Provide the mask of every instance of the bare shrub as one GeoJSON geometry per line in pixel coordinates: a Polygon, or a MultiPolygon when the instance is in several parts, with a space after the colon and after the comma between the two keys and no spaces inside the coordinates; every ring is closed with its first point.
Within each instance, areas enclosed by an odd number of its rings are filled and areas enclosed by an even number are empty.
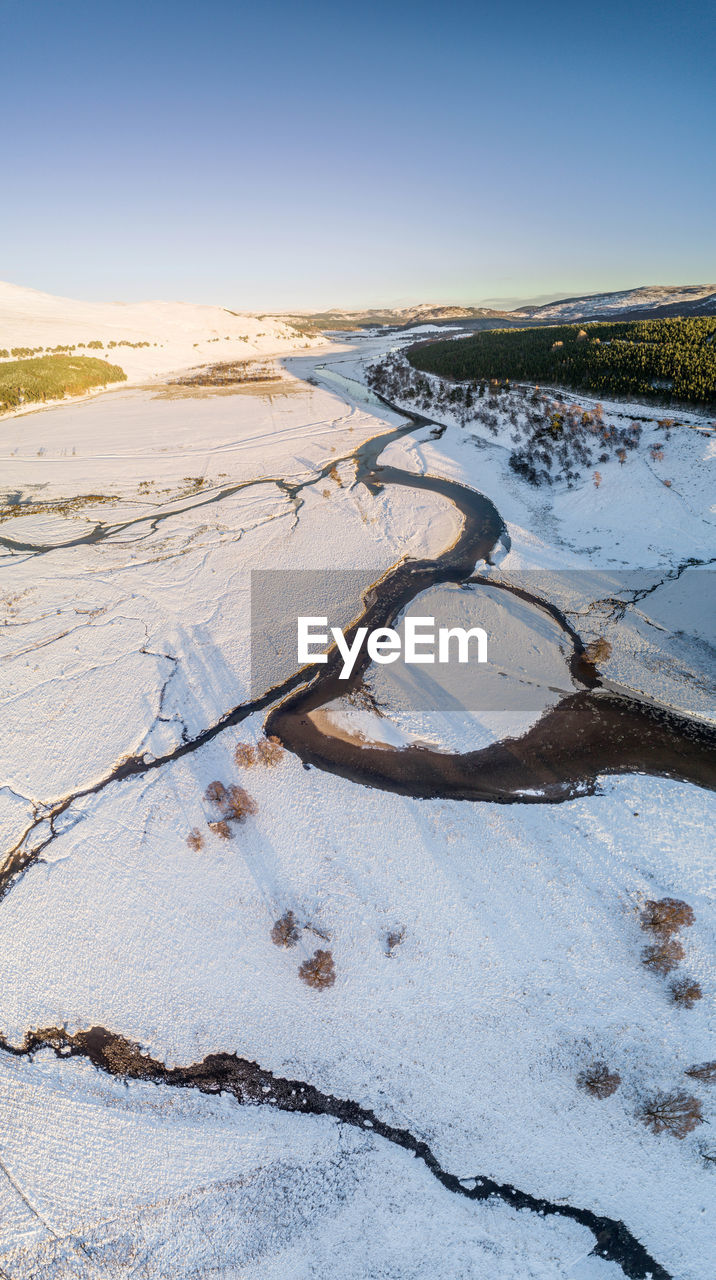
{"type": "MultiPolygon", "coordinates": [[[[241,822],[248,816],[256,813],[259,809],[252,797],[241,787],[232,783],[228,787],[220,781],[214,781],[206,788],[205,799],[221,813],[224,825],[232,821],[241,822]]],[[[209,823],[211,829],[216,830],[220,823],[209,823]]]]}
{"type": "Polygon", "coordinates": [[[279,740],[276,736],[271,736],[260,740],[257,747],[259,759],[261,763],[269,767],[273,767],[279,763],[284,754],[284,749],[279,740]]]}
{"type": "Polygon", "coordinates": [[[232,838],[232,834],[230,826],[228,822],[224,820],[220,820],[208,824],[210,830],[221,839],[227,841],[232,838]]]}
{"type": "Polygon", "coordinates": [[[712,1061],[701,1064],[695,1065],[687,1069],[685,1073],[688,1076],[704,1083],[716,1083],[716,1061],[712,1061]]]}
{"type": "Polygon", "coordinates": [[[227,819],[239,822],[243,822],[248,815],[255,815],[258,811],[258,806],[255,800],[241,787],[232,783],[227,789],[225,800],[221,808],[227,819]]]}
{"type": "Polygon", "coordinates": [[[694,979],[687,977],[683,977],[673,981],[670,986],[671,1001],[682,1008],[691,1009],[697,1001],[701,999],[703,994],[700,984],[694,979]]]}
{"type": "Polygon", "coordinates": [[[677,899],[667,897],[660,900],[647,900],[643,909],[640,922],[642,928],[666,937],[677,932],[684,927],[690,927],[694,921],[694,915],[693,910],[687,903],[677,899]]]}
{"type": "Polygon", "coordinates": [[[205,798],[207,802],[222,809],[226,799],[226,789],[224,784],[220,781],[216,780],[211,782],[207,787],[205,793],[205,798]]]}
{"type": "Polygon", "coordinates": [[[709,1147],[708,1143],[703,1142],[698,1144],[698,1152],[706,1167],[713,1169],[716,1165],[716,1147],[709,1147]]]}
{"type": "Polygon", "coordinates": [[[329,931],[316,925],[311,922],[305,924],[305,929],[311,932],[316,936],[327,942],[330,941],[331,935],[329,931]]]}
{"type": "Polygon", "coordinates": [[[639,1112],[639,1118],[656,1135],[667,1132],[681,1139],[703,1122],[701,1103],[696,1097],[680,1090],[675,1090],[668,1093],[659,1093],[644,1102],[639,1112]]]}
{"type": "Polygon", "coordinates": [[[621,1082],[620,1074],[610,1072],[607,1064],[602,1061],[597,1061],[581,1071],[577,1078],[577,1086],[598,1099],[604,1099],[612,1095],[617,1089],[621,1082]]]}
{"type": "Polygon", "coordinates": [[[612,651],[612,647],[609,641],[604,637],[599,637],[585,646],[585,656],[588,661],[593,664],[607,660],[611,655],[612,651]]]}
{"type": "Polygon", "coordinates": [[[386,941],[386,953],[391,956],[396,948],[404,941],[405,935],[405,928],[402,926],[392,930],[387,934],[386,941]]]}
{"type": "Polygon", "coordinates": [[[332,955],[330,951],[318,949],[311,959],[305,961],[299,968],[298,973],[300,978],[308,985],[316,989],[324,989],[334,985],[336,974],[332,955]]]}
{"type": "Polygon", "coordinates": [[[190,849],[194,851],[200,851],[204,846],[204,838],[198,828],[192,828],[187,837],[187,844],[190,849]]]}
{"type": "Polygon", "coordinates": [[[656,944],[648,946],[642,951],[642,963],[654,972],[664,976],[676,968],[684,956],[684,949],[680,942],[670,939],[666,939],[656,944]]]}
{"type": "Polygon", "coordinates": [[[256,761],[256,751],[254,745],[247,743],[239,742],[236,746],[234,754],[234,758],[237,765],[241,767],[250,767],[254,765],[256,761]]]}
{"type": "Polygon", "coordinates": [[[271,931],[272,942],[277,946],[290,948],[296,945],[300,936],[300,932],[294,912],[289,909],[274,924],[271,931]]]}

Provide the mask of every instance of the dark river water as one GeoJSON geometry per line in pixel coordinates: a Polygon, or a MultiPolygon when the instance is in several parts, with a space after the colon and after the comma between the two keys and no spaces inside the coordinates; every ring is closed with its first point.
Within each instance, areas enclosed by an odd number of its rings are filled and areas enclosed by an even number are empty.
{"type": "MultiPolygon", "coordinates": [[[[361,687],[370,661],[364,649],[348,681],[337,678],[343,661],[335,651],[310,684],[292,693],[269,713],[265,729],[305,762],[362,784],[413,796],[528,803],[563,801],[594,790],[599,774],[644,773],[682,780],[716,790],[716,731],[710,726],[635,697],[612,685],[605,687],[596,669],[586,660],[582,642],[562,612],[549,602],[503,584],[502,588],[550,613],[570,638],[573,652],[571,670],[577,689],[542,716],[524,735],[454,755],[422,745],[397,750],[379,745],[365,745],[333,732],[323,717],[319,725],[310,714],[361,687]]],[[[496,547],[510,547],[504,521],[489,498],[462,483],[379,464],[378,457],[389,444],[415,428],[442,429],[428,418],[387,405],[411,421],[370,440],[355,451],[356,481],[374,491],[392,484],[434,493],[451,501],[463,517],[463,526],[455,544],[433,559],[401,562],[363,596],[363,612],[346,635],[349,642],[358,626],[389,627],[416,596],[438,583],[480,582],[474,575],[478,562],[489,562],[496,547]]]]}

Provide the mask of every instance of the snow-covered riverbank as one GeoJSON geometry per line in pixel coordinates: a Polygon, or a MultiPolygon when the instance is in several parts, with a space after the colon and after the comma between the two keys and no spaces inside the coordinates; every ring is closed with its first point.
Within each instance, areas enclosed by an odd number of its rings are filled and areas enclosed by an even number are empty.
{"type": "MultiPolygon", "coordinates": [[[[125,756],[169,754],[249,696],[249,575],[252,568],[387,568],[402,556],[432,557],[454,542],[460,525],[448,500],[407,488],[354,486],[353,449],[401,420],[338,374],[355,379],[386,340],[293,354],[280,389],[206,397],[125,390],[4,423],[0,456],[12,503],[0,528],[7,705],[3,715],[3,846],[9,848],[44,810],[84,787],[89,792],[60,813],[41,856],[0,903],[4,1035],[18,1044],[29,1027],[106,1025],[173,1065],[232,1050],[274,1072],[356,1101],[429,1142],[444,1168],[467,1180],[483,1175],[620,1220],[677,1280],[710,1280],[708,1203],[714,1188],[702,1127],[683,1140],[653,1136],[635,1116],[642,1096],[685,1085],[684,1068],[712,1057],[714,908],[709,860],[714,797],[685,783],[636,775],[605,780],[600,794],[556,806],[420,801],[357,785],[285,754],[277,765],[235,763],[235,744],[260,740],[263,711],[180,758],[92,794],[92,787],[125,756]],[[669,1003],[666,983],[641,966],[638,913],[645,900],[669,894],[694,906],[683,966],[700,981],[705,997],[690,1012],[669,1003]],[[208,830],[206,787],[215,778],[243,785],[259,807],[226,842],[208,830]],[[575,1087],[577,1073],[603,1057],[623,1080],[614,1097],[598,1102],[575,1087]],[[296,973],[318,946],[331,948],[338,977],[329,991],[311,990],[296,973]],[[293,909],[301,934],[292,951],[272,944],[272,924],[293,909]],[[186,844],[193,828],[204,833],[203,849],[186,844]]],[[[406,1153],[326,1118],[288,1116],[138,1082],[127,1085],[45,1051],[31,1061],[0,1055],[4,1182],[0,1267],[8,1276],[206,1274],[255,1280],[332,1275],[340,1253],[341,1275],[459,1280],[613,1280],[622,1269],[591,1256],[594,1234],[568,1221],[455,1198],[406,1153]]],[[[466,482],[491,498],[507,522],[513,545],[498,574],[567,570],[672,569],[697,545],[704,560],[711,528],[691,495],[688,519],[649,498],[640,462],[553,503],[508,472],[505,449],[452,425],[439,440],[420,428],[390,446],[382,460],[466,482]]],[[[674,457],[674,482],[689,495],[705,459],[674,457]]],[[[705,615],[696,607],[683,643],[693,672],[705,615]]],[[[690,680],[661,672],[680,699],[690,680]]],[[[659,653],[674,653],[668,615],[659,653]]],[[[656,630],[642,600],[637,625],[656,630]]],[[[646,665],[631,649],[635,680],[646,665]]]]}

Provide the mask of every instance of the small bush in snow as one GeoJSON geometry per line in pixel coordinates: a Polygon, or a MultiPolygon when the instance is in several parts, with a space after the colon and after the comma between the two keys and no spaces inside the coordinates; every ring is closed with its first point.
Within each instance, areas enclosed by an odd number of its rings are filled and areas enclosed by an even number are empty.
{"type": "Polygon", "coordinates": [[[642,963],[654,972],[664,976],[676,968],[684,956],[684,949],[680,942],[670,939],[666,939],[656,944],[646,947],[642,952],[642,963]]]}
{"type": "Polygon", "coordinates": [[[232,838],[232,832],[228,822],[224,820],[220,820],[208,824],[210,830],[221,839],[227,841],[232,838]]]}
{"type": "Polygon", "coordinates": [[[580,1088],[597,1098],[604,1099],[612,1095],[620,1085],[621,1079],[618,1073],[609,1071],[607,1064],[602,1061],[596,1061],[577,1075],[577,1083],[580,1088]]]}
{"type": "Polygon", "coordinates": [[[316,989],[324,989],[333,985],[336,977],[335,968],[332,955],[330,951],[318,949],[310,960],[305,961],[299,968],[298,973],[300,978],[308,985],[316,989]]]}
{"type": "Polygon", "coordinates": [[[588,662],[595,664],[605,661],[611,656],[612,651],[612,647],[609,641],[604,637],[600,637],[588,643],[585,647],[585,656],[588,662]]]}
{"type": "Polygon", "coordinates": [[[269,767],[272,767],[278,764],[284,755],[284,749],[277,737],[273,736],[260,740],[257,747],[258,755],[261,763],[269,767]]]}
{"type": "Polygon", "coordinates": [[[223,807],[226,796],[226,787],[222,782],[217,780],[210,783],[207,787],[205,793],[205,798],[207,802],[220,808],[223,807]]]}
{"type": "Polygon", "coordinates": [[[300,936],[300,932],[294,912],[289,909],[274,924],[271,931],[271,937],[274,944],[281,947],[290,948],[296,945],[300,936]]]}
{"type": "Polygon", "coordinates": [[[716,1083],[716,1061],[712,1061],[701,1064],[692,1066],[686,1070],[685,1074],[690,1077],[704,1083],[716,1083]]]}
{"type": "Polygon", "coordinates": [[[666,937],[678,932],[682,927],[690,927],[694,921],[693,909],[685,902],[674,898],[667,897],[660,900],[648,900],[641,915],[641,928],[666,937]]]}
{"type": "Polygon", "coordinates": [[[193,828],[189,833],[187,837],[187,844],[192,851],[200,851],[204,846],[204,838],[198,828],[193,828]]]}
{"type": "Polygon", "coordinates": [[[236,746],[234,756],[236,764],[241,767],[250,767],[256,763],[256,751],[254,745],[247,743],[239,742],[236,746]]]}
{"type": "Polygon", "coordinates": [[[701,999],[703,994],[700,984],[694,979],[687,977],[683,977],[673,981],[670,986],[671,1001],[682,1008],[691,1009],[697,1001],[701,999]]]}
{"type": "Polygon", "coordinates": [[[701,1103],[696,1097],[678,1089],[667,1093],[659,1093],[644,1102],[639,1113],[639,1118],[655,1134],[668,1133],[681,1139],[703,1122],[701,1103]]]}
{"type": "Polygon", "coordinates": [[[250,815],[256,814],[258,807],[252,797],[241,787],[235,784],[226,785],[217,780],[210,783],[205,792],[205,799],[218,810],[224,820],[240,822],[250,815]]]}
{"type": "Polygon", "coordinates": [[[223,807],[223,811],[227,819],[239,822],[244,821],[247,816],[254,815],[258,812],[258,807],[254,799],[247,793],[245,789],[233,783],[227,789],[226,803],[223,807]]]}
{"type": "Polygon", "coordinates": [[[404,941],[405,935],[405,928],[401,926],[392,930],[387,934],[386,941],[386,951],[387,955],[392,956],[396,948],[404,941]]]}

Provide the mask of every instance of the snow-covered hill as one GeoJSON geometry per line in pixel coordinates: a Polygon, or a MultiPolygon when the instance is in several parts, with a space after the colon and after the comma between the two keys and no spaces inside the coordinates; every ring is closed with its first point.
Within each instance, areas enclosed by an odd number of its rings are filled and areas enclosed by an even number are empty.
{"type": "Polygon", "coordinates": [[[311,346],[310,339],[301,338],[288,323],[275,318],[235,313],[219,306],[163,301],[98,303],[66,299],[0,281],[0,349],[51,347],[102,341],[105,352],[91,351],[93,355],[104,354],[123,367],[130,380],[144,379],[192,365],[295,350],[298,345],[311,346]],[[106,350],[109,343],[150,343],[149,347],[126,346],[106,350]]]}
{"type": "Polygon", "coordinates": [[[607,319],[633,313],[696,315],[716,315],[716,283],[699,285],[679,286],[645,286],[623,291],[563,299],[542,306],[520,308],[511,313],[512,317],[543,321],[569,321],[590,318],[602,318],[607,319]]]}

